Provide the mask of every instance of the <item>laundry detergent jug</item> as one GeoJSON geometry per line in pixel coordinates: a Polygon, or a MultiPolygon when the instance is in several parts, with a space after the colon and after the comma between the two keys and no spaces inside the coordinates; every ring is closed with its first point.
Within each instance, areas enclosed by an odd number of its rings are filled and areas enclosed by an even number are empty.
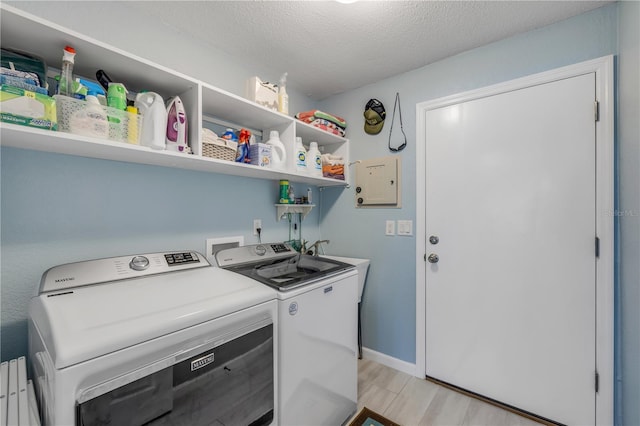
{"type": "Polygon", "coordinates": [[[284,170],[286,167],[286,150],[284,145],[280,140],[278,131],[270,131],[270,137],[266,144],[272,147],[271,150],[271,155],[272,167],[275,169],[284,170]]]}
{"type": "Polygon", "coordinates": [[[142,92],[137,94],[134,105],[139,111],[142,116],[142,127],[140,137],[140,145],[147,146],[159,150],[165,150],[165,145],[167,121],[167,115],[163,99],[159,94],[152,92],[142,92]]]}

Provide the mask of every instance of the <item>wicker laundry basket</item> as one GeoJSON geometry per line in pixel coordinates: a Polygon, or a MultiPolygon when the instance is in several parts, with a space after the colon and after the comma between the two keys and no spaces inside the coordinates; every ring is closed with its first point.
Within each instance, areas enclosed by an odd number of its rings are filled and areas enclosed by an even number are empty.
{"type": "Polygon", "coordinates": [[[236,158],[237,142],[230,140],[220,138],[207,128],[203,129],[202,146],[202,155],[207,157],[229,161],[235,161],[236,158]]]}

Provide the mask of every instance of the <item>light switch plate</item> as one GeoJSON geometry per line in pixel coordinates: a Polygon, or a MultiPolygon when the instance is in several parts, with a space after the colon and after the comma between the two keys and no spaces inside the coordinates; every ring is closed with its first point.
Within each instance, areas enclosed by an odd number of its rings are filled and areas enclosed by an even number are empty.
{"type": "Polygon", "coordinates": [[[385,235],[395,235],[395,221],[391,220],[387,220],[386,223],[385,235]]]}
{"type": "Polygon", "coordinates": [[[398,220],[397,223],[397,234],[400,235],[405,236],[409,236],[413,235],[412,228],[412,220],[398,220]]]}

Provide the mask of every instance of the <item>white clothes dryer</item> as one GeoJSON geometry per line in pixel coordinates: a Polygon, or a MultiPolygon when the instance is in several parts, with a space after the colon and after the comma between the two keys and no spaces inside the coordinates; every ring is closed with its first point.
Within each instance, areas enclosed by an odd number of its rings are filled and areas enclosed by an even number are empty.
{"type": "Polygon", "coordinates": [[[277,307],[276,292],[250,279],[209,265],[204,256],[196,252],[148,254],[101,259],[57,266],[44,273],[38,295],[31,300],[29,310],[29,352],[35,386],[44,425],[208,425],[212,424],[243,425],[278,424],[276,384],[277,360],[276,347],[277,307]]]}

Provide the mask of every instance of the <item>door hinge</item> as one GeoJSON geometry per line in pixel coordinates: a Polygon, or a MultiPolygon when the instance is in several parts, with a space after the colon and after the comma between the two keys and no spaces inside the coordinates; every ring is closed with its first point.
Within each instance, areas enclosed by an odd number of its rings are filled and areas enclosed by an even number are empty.
{"type": "Polygon", "coordinates": [[[599,258],[600,254],[600,242],[599,237],[595,237],[595,254],[596,258],[599,258]]]}
{"type": "Polygon", "coordinates": [[[595,374],[595,378],[594,376],[595,382],[595,392],[598,393],[599,389],[599,374],[596,370],[595,374]]]}
{"type": "Polygon", "coordinates": [[[598,122],[600,117],[599,110],[599,101],[595,101],[594,104],[594,117],[596,122],[598,122]]]}
{"type": "Polygon", "coordinates": [[[426,263],[427,257],[426,252],[424,255],[424,260],[426,263]]]}

